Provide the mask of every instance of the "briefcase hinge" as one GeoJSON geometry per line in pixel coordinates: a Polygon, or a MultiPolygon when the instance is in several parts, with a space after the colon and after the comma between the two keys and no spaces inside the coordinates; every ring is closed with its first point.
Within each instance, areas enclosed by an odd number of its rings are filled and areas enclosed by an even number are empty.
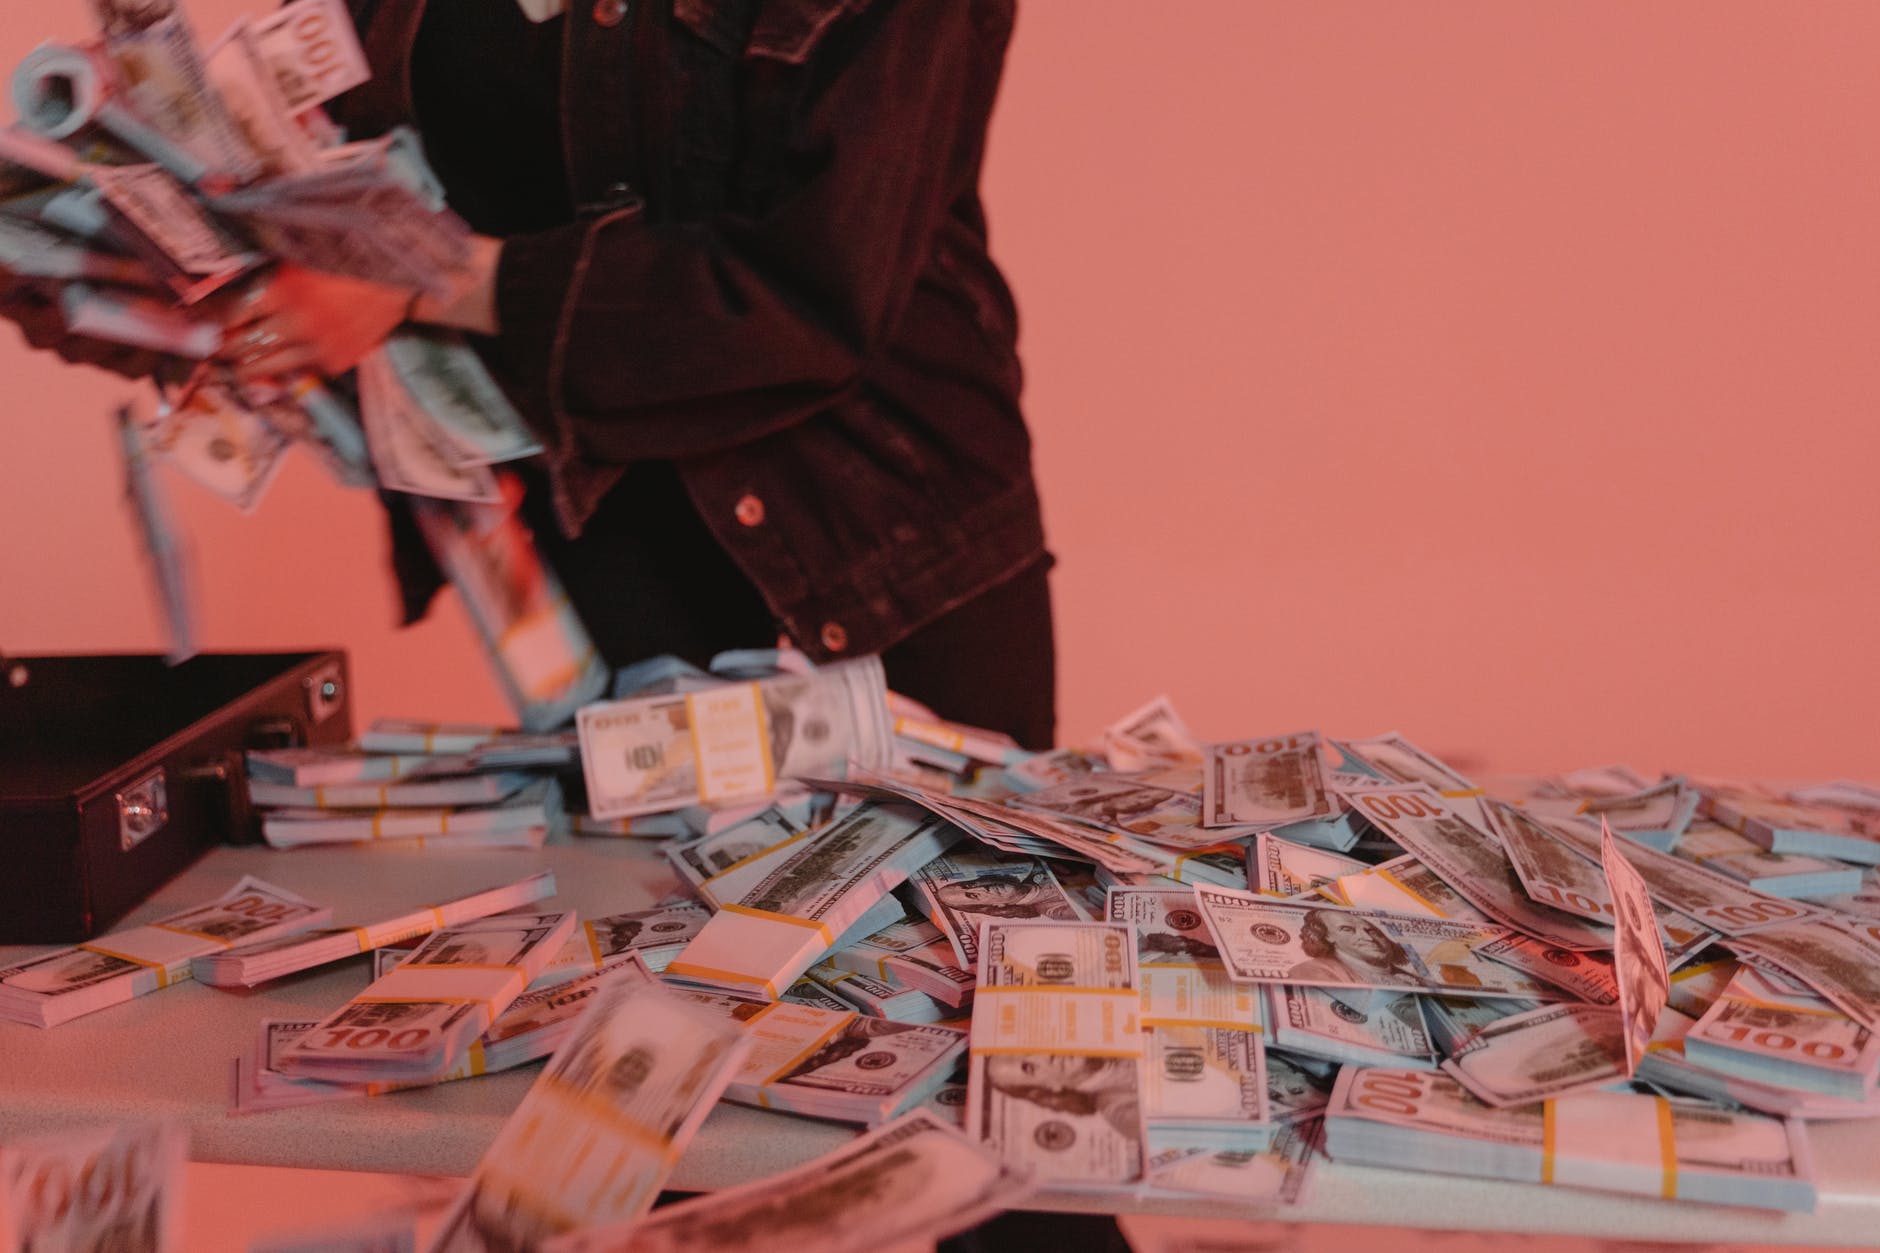
{"type": "Polygon", "coordinates": [[[166,777],[163,768],[159,767],[116,794],[121,850],[129,851],[162,829],[168,818],[166,777]]]}

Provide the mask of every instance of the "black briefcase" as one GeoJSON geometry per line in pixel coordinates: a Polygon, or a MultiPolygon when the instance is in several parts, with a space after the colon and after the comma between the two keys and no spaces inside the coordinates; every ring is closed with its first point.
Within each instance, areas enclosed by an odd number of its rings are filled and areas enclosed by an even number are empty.
{"type": "Polygon", "coordinates": [[[172,667],[155,655],[0,657],[0,943],[37,944],[86,940],[105,930],[213,845],[256,839],[257,825],[248,808],[242,754],[247,748],[340,744],[351,737],[350,686],[344,652],[204,655],[172,667]]]}

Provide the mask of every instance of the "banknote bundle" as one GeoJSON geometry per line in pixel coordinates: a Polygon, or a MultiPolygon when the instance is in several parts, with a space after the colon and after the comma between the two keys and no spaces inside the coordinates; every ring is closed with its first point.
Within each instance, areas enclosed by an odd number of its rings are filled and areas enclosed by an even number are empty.
{"type": "Polygon", "coordinates": [[[650,1209],[674,1163],[736,1073],[752,1043],[740,1027],[685,1003],[657,986],[626,978],[607,982],[576,1021],[573,1029],[488,1149],[430,1247],[433,1253],[463,1253],[544,1247],[556,1235],[634,1220],[650,1209]]]}
{"type": "Polygon", "coordinates": [[[966,1134],[1015,1166],[1035,1168],[1040,1178],[1062,1187],[1109,1187],[1140,1182],[1146,1169],[1145,1056],[1134,932],[1129,924],[998,921],[983,924],[972,1025],[966,1134]]]}
{"type": "Polygon", "coordinates": [[[1266,1064],[1262,1000],[1257,989],[1231,981],[1195,909],[1192,890],[1112,887],[1107,900],[1107,920],[1134,929],[1144,1054],[1143,1107],[1150,1136],[1178,1135],[1188,1147],[1225,1140],[1231,1148],[1235,1135],[1268,1120],[1266,1064]]]}
{"type": "Polygon", "coordinates": [[[146,1249],[151,1253],[183,1253],[185,1246],[183,1225],[184,1178],[189,1135],[179,1126],[161,1122],[74,1129],[0,1144],[0,1249],[30,1251],[146,1249]]]}
{"type": "Polygon", "coordinates": [[[544,969],[574,932],[576,920],[572,913],[495,915],[433,932],[414,953],[280,1054],[279,1068],[292,1075],[345,1082],[436,1080],[462,1059],[473,1044],[544,969]]]}
{"type": "Polygon", "coordinates": [[[351,745],[250,751],[246,759],[249,797],[260,815],[263,836],[273,847],[290,848],[324,844],[385,842],[417,851],[429,847],[537,847],[568,824],[562,780],[576,759],[573,732],[532,733],[501,729],[440,726],[396,719],[380,719],[351,745]]]}
{"type": "Polygon", "coordinates": [[[969,1002],[975,986],[974,976],[955,962],[954,949],[938,928],[922,920],[903,918],[831,953],[827,961],[836,968],[873,976],[891,988],[907,988],[921,993],[956,1011],[969,1002]]]}
{"type": "Polygon", "coordinates": [[[333,911],[252,876],[245,876],[215,901],[167,916],[157,921],[39,956],[0,970],[0,1018],[48,1028],[191,978],[194,958],[305,931],[328,921],[333,911]]]}
{"type": "Polygon", "coordinates": [[[1775,1086],[1819,1093],[1857,1103],[1872,1097],[1880,1070],[1880,1037],[1819,997],[1794,995],[1775,987],[1753,969],[1744,966],[1684,1038],[1684,1055],[1696,1064],[1727,1074],[1775,1086]]]}
{"type": "Polygon", "coordinates": [[[311,1020],[262,1020],[252,1051],[234,1059],[233,1113],[247,1114],[409,1090],[509,1070],[549,1056],[565,1041],[581,1011],[604,983],[620,978],[650,984],[654,976],[634,954],[611,958],[595,972],[551,983],[542,977],[511,1003],[470,1047],[461,1061],[435,1077],[423,1080],[341,1081],[308,1078],[283,1071],[279,1060],[320,1024],[311,1020]]]}
{"type": "Polygon", "coordinates": [[[760,1250],[866,1253],[889,1248],[927,1247],[1022,1202],[1034,1184],[1025,1171],[1001,1161],[927,1110],[915,1110],[829,1154],[783,1174],[660,1209],[647,1219],[567,1236],[545,1247],[547,1253],[605,1253],[616,1250],[638,1253],[756,1253],[760,1250]]]}
{"type": "Polygon", "coordinates": [[[1640,1093],[1598,1091],[1501,1109],[1480,1102],[1449,1074],[1347,1066],[1340,1074],[1325,1116],[1327,1150],[1334,1160],[1367,1165],[1432,1170],[1462,1175],[1804,1212],[1814,1209],[1816,1193],[1807,1136],[1798,1122],[1640,1093]]]}
{"type": "Polygon", "coordinates": [[[865,1015],[897,1022],[918,1024],[940,1022],[952,1016],[952,1011],[940,1002],[913,989],[895,986],[862,972],[840,968],[827,958],[808,969],[807,977],[865,1015]]]}
{"type": "Polygon", "coordinates": [[[191,958],[191,971],[195,980],[212,986],[247,987],[407,940],[484,916],[514,910],[556,894],[553,872],[544,871],[516,882],[360,926],[319,928],[249,943],[191,958]]]}
{"type": "Polygon", "coordinates": [[[854,1011],[673,985],[667,990],[686,1003],[742,1025],[751,1046],[725,1093],[728,1100],[829,1120],[878,1125],[923,1102],[948,1080],[967,1048],[966,1030],[958,1027],[890,1021],[854,1011]]]}
{"type": "Polygon", "coordinates": [[[751,885],[732,900],[723,899],[719,910],[667,970],[675,976],[733,990],[760,989],[774,997],[830,951],[842,947],[849,929],[864,926],[854,938],[863,938],[902,915],[890,892],[917,869],[931,861],[962,837],[962,832],[911,806],[870,802],[802,841],[781,845],[761,855],[750,866],[751,885]]]}
{"type": "Polygon", "coordinates": [[[717,805],[772,796],[780,779],[840,775],[851,762],[868,768],[888,765],[893,752],[884,673],[878,658],[866,657],[796,673],[780,672],[755,681],[719,682],[698,689],[585,705],[577,717],[589,811],[595,818],[630,817],[698,804],[717,805]]]}

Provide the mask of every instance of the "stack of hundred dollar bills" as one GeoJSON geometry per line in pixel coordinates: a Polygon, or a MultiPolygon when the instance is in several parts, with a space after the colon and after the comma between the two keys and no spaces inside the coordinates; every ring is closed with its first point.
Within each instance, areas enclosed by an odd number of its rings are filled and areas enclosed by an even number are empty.
{"type": "Polygon", "coordinates": [[[874,658],[815,668],[793,653],[726,654],[705,670],[658,658],[617,675],[614,698],[579,710],[575,741],[479,728],[376,725],[356,746],[257,756],[256,800],[307,800],[277,788],[381,788],[560,768],[574,812],[553,838],[657,841],[688,890],[655,906],[584,918],[558,906],[540,877],[366,921],[249,880],[207,906],[0,973],[0,1010],[42,1025],[158,990],[178,977],[243,985],[373,949],[373,981],[322,1017],[267,1022],[235,1068],[238,1112],[385,1095],[547,1060],[547,1067],[468,1185],[438,1248],[539,1248],[709,1247],[754,1214],[818,1213],[817,1247],[868,1248],[908,1234],[933,1239],[1042,1188],[1114,1201],[1201,1195],[1282,1205],[1299,1199],[1323,1161],[1804,1212],[1817,1202],[1808,1122],[1880,1116],[1880,893],[1867,877],[1880,861],[1880,794],[1851,782],[1783,791],[1604,767],[1483,787],[1399,733],[1344,741],[1306,730],[1206,744],[1160,699],[1120,720],[1092,746],[1033,754],[890,693],[874,658]],[[666,1173],[710,1105],[720,1099],[873,1129],[812,1169],[649,1213],[666,1173]],[[871,1187],[832,1195],[828,1183],[861,1171],[871,1187]]]}

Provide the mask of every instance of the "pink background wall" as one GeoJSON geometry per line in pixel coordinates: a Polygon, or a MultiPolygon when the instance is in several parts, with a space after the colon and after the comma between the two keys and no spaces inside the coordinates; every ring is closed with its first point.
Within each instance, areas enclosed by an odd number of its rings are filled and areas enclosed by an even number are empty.
{"type": "MultiPolygon", "coordinates": [[[[1486,769],[1551,768],[1610,760],[1707,772],[1880,779],[1875,632],[1880,453],[1880,6],[1847,4],[1271,4],[1234,0],[1024,0],[988,171],[995,249],[1017,286],[1060,611],[1062,739],[1076,741],[1161,689],[1211,738],[1318,726],[1349,735],[1396,729],[1486,769]]],[[[496,719],[501,703],[455,604],[415,631],[396,632],[375,506],[296,456],[252,519],[172,478],[171,495],[194,538],[203,639],[215,649],[342,644],[352,651],[362,712],[496,719]]],[[[106,414],[129,385],[28,352],[1,331],[0,647],[14,652],[157,648],[161,637],[121,496],[106,414]]],[[[85,30],[81,0],[47,0],[0,18],[0,62],[9,66],[39,38],[85,30]]],[[[207,35],[248,5],[192,0],[207,35]]]]}

